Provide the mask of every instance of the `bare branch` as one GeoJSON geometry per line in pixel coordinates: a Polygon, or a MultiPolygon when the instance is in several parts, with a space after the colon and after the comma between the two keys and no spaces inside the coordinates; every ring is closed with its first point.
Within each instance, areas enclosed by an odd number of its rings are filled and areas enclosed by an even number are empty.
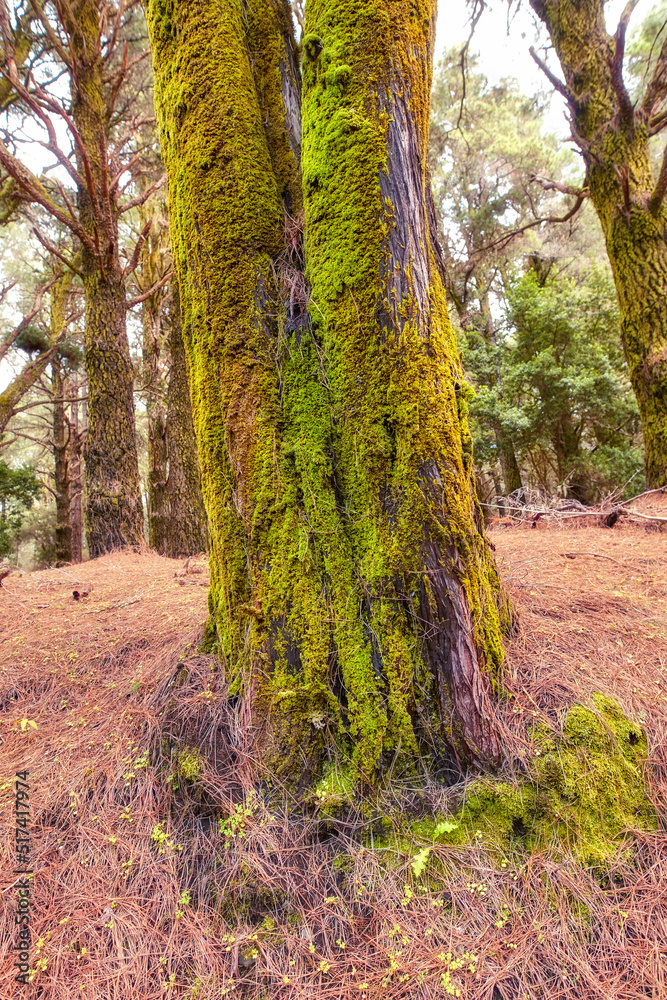
{"type": "Polygon", "coordinates": [[[611,82],[618,101],[621,119],[625,125],[631,125],[634,120],[634,107],[623,79],[623,61],[625,49],[625,41],[627,26],[631,15],[639,0],[628,0],[622,14],[616,31],[614,49],[610,61],[611,82]]]}
{"type": "Polygon", "coordinates": [[[529,50],[531,56],[557,92],[562,95],[572,110],[576,112],[576,101],[574,96],[566,84],[556,77],[541,58],[537,54],[532,45],[529,50]]]}
{"type": "Polygon", "coordinates": [[[559,182],[544,178],[537,174],[530,174],[529,181],[537,183],[546,191],[554,190],[564,194],[571,195],[577,197],[581,196],[588,197],[589,193],[587,188],[576,187],[559,182]]]}
{"type": "Polygon", "coordinates": [[[48,239],[41,234],[35,225],[32,231],[38,240],[47,251],[61,261],[69,269],[83,279],[83,274],[75,265],[72,260],[59,251],[48,239]]]}
{"type": "Polygon", "coordinates": [[[160,178],[151,185],[141,194],[131,199],[120,207],[119,214],[123,214],[130,210],[143,204],[149,199],[151,195],[164,186],[166,181],[166,174],[163,174],[160,178]]]}
{"type": "Polygon", "coordinates": [[[667,143],[663,151],[663,153],[660,172],[654,189],[649,202],[649,210],[651,214],[657,217],[659,213],[667,193],[667,143]]]}
{"type": "MultiPolygon", "coordinates": [[[[667,94],[667,37],[663,42],[651,79],[647,85],[642,107],[643,114],[649,121],[649,128],[654,133],[660,129],[655,127],[655,118],[654,113],[667,94]]],[[[657,117],[663,119],[662,128],[667,118],[667,112],[662,112],[657,117]]]]}
{"type": "Polygon", "coordinates": [[[172,278],[174,273],[173,270],[169,270],[166,274],[147,291],[142,294],[138,297],[128,301],[128,309],[139,304],[147,299],[161,288],[172,278]]]}
{"type": "Polygon", "coordinates": [[[123,277],[125,278],[135,270],[138,265],[141,249],[150,231],[152,223],[152,219],[148,219],[144,225],[136,244],[131,258],[130,259],[123,272],[123,277]]]}

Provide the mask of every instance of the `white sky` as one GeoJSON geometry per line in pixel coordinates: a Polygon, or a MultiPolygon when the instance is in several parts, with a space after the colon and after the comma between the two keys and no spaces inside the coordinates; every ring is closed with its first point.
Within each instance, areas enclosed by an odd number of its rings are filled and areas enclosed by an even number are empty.
{"type": "MultiPolygon", "coordinates": [[[[470,49],[471,53],[480,53],[479,68],[493,85],[504,77],[515,77],[526,93],[532,94],[541,89],[549,90],[550,86],[529,54],[529,45],[534,45],[538,52],[545,42],[546,34],[537,34],[536,21],[526,0],[522,1],[517,11],[515,3],[508,32],[508,0],[488,0],[488,6],[477,25],[470,49]]],[[[439,9],[435,58],[437,62],[445,49],[464,42],[469,34],[468,20],[469,8],[465,0],[439,0],[439,9]]],[[[548,121],[549,129],[563,136],[569,135],[569,128],[566,122],[564,100],[555,93],[548,121]]],[[[613,34],[626,0],[609,0],[606,6],[607,29],[613,34]]],[[[655,5],[655,0],[640,0],[630,22],[629,31],[639,24],[655,5]]],[[[553,57],[549,60],[550,68],[561,75],[557,60],[553,57]]]]}

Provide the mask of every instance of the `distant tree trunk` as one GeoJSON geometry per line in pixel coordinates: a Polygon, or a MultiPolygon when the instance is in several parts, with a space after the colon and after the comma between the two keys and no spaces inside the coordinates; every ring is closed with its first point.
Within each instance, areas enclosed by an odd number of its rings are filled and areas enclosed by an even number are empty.
{"type": "Polygon", "coordinates": [[[0,394],[0,435],[4,432],[18,405],[22,398],[33,386],[44,372],[57,353],[57,344],[38,355],[34,360],[29,361],[12,381],[0,394]]]}
{"type": "Polygon", "coordinates": [[[157,105],[170,188],[172,245],[180,280],[194,414],[211,536],[211,613],[231,684],[258,732],[267,764],[287,777],[307,784],[329,754],[350,751],[356,776],[370,781],[387,765],[409,767],[421,749],[453,755],[462,763],[495,764],[501,755],[488,697],[502,661],[499,610],[505,611],[475,497],[463,378],[449,319],[435,237],[428,227],[426,157],[435,2],[309,0],[305,35],[303,197],[299,177],[299,77],[288,5],[283,0],[231,1],[214,6],[202,0],[148,1],[147,11],[154,52],[157,105]],[[302,203],[305,207],[307,276],[313,287],[308,314],[299,221],[302,203]]]}
{"type": "MultiPolygon", "coordinates": [[[[164,343],[162,320],[164,290],[160,289],[142,301],[142,381],[148,428],[148,480],[147,485],[148,505],[149,542],[152,548],[159,548],[157,541],[160,529],[156,524],[156,518],[163,519],[167,501],[166,497],[167,475],[167,450],[165,436],[166,412],[163,381],[160,368],[160,359],[164,343]]],[[[144,204],[141,211],[142,225],[150,225],[149,233],[141,249],[140,272],[142,289],[150,289],[157,283],[160,276],[159,267],[161,263],[159,225],[151,204],[144,204]]]]}
{"type": "Polygon", "coordinates": [[[586,166],[590,196],[602,226],[619,300],[624,350],[641,417],[645,449],[645,465],[648,485],[656,487],[667,483],[667,212],[663,201],[667,187],[667,159],[657,185],[652,178],[649,150],[649,135],[663,127],[667,119],[658,113],[664,96],[664,76],[667,63],[667,48],[659,55],[654,80],[648,83],[645,99],[634,106],[625,87],[622,70],[625,30],[632,6],[628,4],[615,37],[606,32],[603,0],[561,0],[557,3],[531,0],[531,5],[549,31],[566,80],[560,88],[570,105],[575,135],[586,166]]]}
{"type": "MultiPolygon", "coordinates": [[[[493,430],[497,445],[504,486],[505,494],[508,495],[522,489],[521,475],[512,440],[498,419],[493,424],[493,430]]],[[[478,292],[481,313],[484,320],[484,336],[490,348],[496,351],[496,331],[492,313],[487,284],[484,273],[480,270],[476,278],[476,284],[478,292]]],[[[500,366],[498,361],[496,376],[493,383],[497,389],[499,401],[502,398],[502,390],[500,366]]]]}
{"type": "Polygon", "coordinates": [[[57,563],[72,563],[71,488],[69,461],[69,437],[65,415],[64,390],[65,386],[61,366],[57,359],[52,362],[53,420],[54,480],[56,507],[55,553],[57,563]]]}
{"type": "Polygon", "coordinates": [[[162,440],[166,458],[165,467],[166,479],[151,516],[151,545],[162,554],[171,558],[189,556],[206,551],[208,547],[207,518],[202,494],[200,465],[198,457],[187,371],[187,362],[183,340],[178,283],[174,278],[171,318],[168,340],[170,360],[166,419],[163,425],[162,440]]]}
{"type": "Polygon", "coordinates": [[[72,81],[72,117],[81,139],[77,152],[79,218],[83,229],[97,249],[94,253],[86,244],[82,248],[82,267],[86,309],[84,344],[88,391],[88,432],[85,457],[86,461],[85,505],[88,546],[92,558],[119,547],[138,544],[143,536],[143,514],[136,445],[133,388],[134,374],[130,358],[126,327],[126,303],[125,280],[119,254],[117,200],[108,195],[110,184],[107,150],[110,125],[104,75],[105,68],[98,40],[103,6],[102,0],[83,0],[66,5],[64,19],[78,67],[72,81]],[[90,177],[97,196],[92,198],[90,177]]]}
{"type": "Polygon", "coordinates": [[[71,503],[71,539],[72,557],[71,561],[75,564],[81,563],[83,542],[82,477],[82,434],[80,429],[78,396],[79,388],[78,379],[75,374],[72,383],[72,401],[70,405],[70,453],[71,503]]]}

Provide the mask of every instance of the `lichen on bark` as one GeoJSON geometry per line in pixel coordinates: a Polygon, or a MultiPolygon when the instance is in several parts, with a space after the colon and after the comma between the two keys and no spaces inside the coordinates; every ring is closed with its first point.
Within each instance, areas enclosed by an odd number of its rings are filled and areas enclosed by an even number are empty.
{"type": "Polygon", "coordinates": [[[437,250],[429,224],[426,155],[434,2],[309,3],[303,78],[303,185],[300,174],[299,80],[287,4],[280,0],[213,4],[200,0],[149,0],[147,11],[156,73],[156,101],[169,183],[173,251],[180,280],[193,409],[211,537],[211,621],[231,686],[255,727],[268,766],[297,784],[311,783],[327,756],[349,757],[354,780],[374,780],[385,767],[411,767],[420,752],[454,755],[460,763],[494,764],[500,755],[489,699],[502,664],[501,623],[508,615],[484,535],[472,481],[467,395],[448,314],[437,250]],[[300,234],[302,204],[305,211],[305,275],[300,234]]]}

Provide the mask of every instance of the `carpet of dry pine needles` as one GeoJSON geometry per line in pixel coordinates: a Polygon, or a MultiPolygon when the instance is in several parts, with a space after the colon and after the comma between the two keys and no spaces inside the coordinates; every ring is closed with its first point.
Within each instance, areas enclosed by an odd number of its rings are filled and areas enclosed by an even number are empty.
{"type": "MultiPolygon", "coordinates": [[[[30,770],[33,864],[32,983],[25,995],[47,998],[284,998],[487,998],[493,1000],[667,997],[667,833],[629,834],[637,846],[598,880],[573,862],[537,852],[504,860],[481,847],[432,849],[445,884],[415,877],[410,858],[396,849],[364,849],[360,831],[291,812],[289,799],[269,813],[252,790],[257,781],[247,738],[225,708],[222,677],[213,660],[196,652],[207,604],[205,559],[187,566],[146,553],[111,555],[81,566],[8,577],[0,591],[0,889],[0,998],[18,995],[23,988],[14,983],[13,773],[30,770]],[[176,788],[169,748],[198,745],[207,760],[202,783],[176,788]]],[[[646,774],[658,812],[664,819],[667,788],[667,532],[642,521],[606,529],[578,520],[536,529],[496,527],[490,534],[518,616],[519,630],[508,644],[507,699],[499,710],[510,760],[526,752],[526,723],[538,717],[558,726],[568,705],[598,690],[613,694],[647,731],[650,753],[646,774]]],[[[418,799],[446,806],[447,790],[395,784],[386,808],[411,808],[418,799]]]]}

